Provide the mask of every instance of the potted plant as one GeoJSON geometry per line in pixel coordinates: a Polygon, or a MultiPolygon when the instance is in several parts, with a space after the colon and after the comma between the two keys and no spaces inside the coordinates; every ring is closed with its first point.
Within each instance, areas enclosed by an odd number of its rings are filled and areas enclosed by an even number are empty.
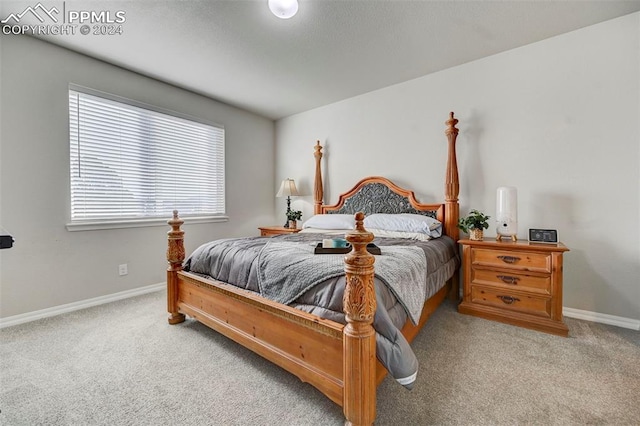
{"type": "Polygon", "coordinates": [[[474,209],[475,210],[471,210],[467,216],[459,219],[458,228],[464,232],[469,234],[469,238],[472,240],[483,240],[483,230],[488,229],[489,225],[488,220],[490,217],[479,211],[474,209]]]}
{"type": "Polygon", "coordinates": [[[294,229],[298,228],[297,227],[297,220],[300,220],[302,216],[302,212],[298,210],[290,210],[286,213],[289,224],[289,228],[294,229]]]}

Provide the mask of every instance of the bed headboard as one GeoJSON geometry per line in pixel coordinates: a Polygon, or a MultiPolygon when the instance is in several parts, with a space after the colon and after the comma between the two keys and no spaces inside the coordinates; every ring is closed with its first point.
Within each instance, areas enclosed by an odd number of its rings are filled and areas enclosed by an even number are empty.
{"type": "Polygon", "coordinates": [[[458,221],[459,217],[459,181],[455,145],[458,133],[456,126],[458,122],[452,111],[447,119],[445,134],[448,140],[448,151],[444,191],[445,199],[443,204],[421,204],[416,200],[413,192],[399,187],[389,180],[378,176],[365,178],[359,182],[349,191],[340,196],[337,205],[323,205],[323,189],[321,168],[322,146],[317,142],[314,155],[316,165],[314,187],[314,214],[339,213],[355,214],[358,210],[367,214],[376,213],[412,213],[423,214],[433,217],[443,222],[445,234],[457,241],[459,237],[458,221]]]}
{"type": "Polygon", "coordinates": [[[334,205],[321,205],[321,214],[354,214],[361,211],[367,215],[374,213],[389,213],[393,214],[404,213],[422,214],[443,221],[444,217],[444,204],[422,204],[417,201],[413,192],[399,187],[386,178],[376,176],[363,179],[347,192],[339,196],[338,202],[334,205]]]}

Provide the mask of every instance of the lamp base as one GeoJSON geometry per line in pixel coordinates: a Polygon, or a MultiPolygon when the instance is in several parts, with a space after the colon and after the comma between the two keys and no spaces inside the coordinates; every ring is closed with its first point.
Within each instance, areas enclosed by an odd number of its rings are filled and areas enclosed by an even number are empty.
{"type": "MultiPolygon", "coordinates": [[[[496,241],[502,241],[502,238],[507,236],[505,236],[498,234],[496,237],[496,241]]],[[[517,236],[515,235],[510,235],[512,236],[508,236],[513,242],[516,242],[517,240],[517,236]]]]}
{"type": "Polygon", "coordinates": [[[284,226],[284,228],[289,228],[289,222],[288,215],[291,210],[290,208],[291,202],[290,196],[287,196],[287,208],[286,212],[287,220],[284,226]]]}

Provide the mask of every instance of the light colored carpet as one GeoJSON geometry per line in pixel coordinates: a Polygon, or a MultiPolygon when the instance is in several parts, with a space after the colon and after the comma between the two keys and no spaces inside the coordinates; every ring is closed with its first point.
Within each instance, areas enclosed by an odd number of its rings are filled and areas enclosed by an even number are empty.
{"type": "MultiPolygon", "coordinates": [[[[166,323],[164,291],[0,330],[0,425],[339,425],[343,423],[341,409],[307,384],[193,320],[173,327],[166,323]]],[[[567,319],[571,337],[563,338],[459,314],[450,302],[439,308],[412,345],[422,364],[415,390],[409,392],[388,378],[378,388],[378,425],[513,425],[517,424],[554,425],[640,425],[640,332],[576,320],[567,319]]]]}

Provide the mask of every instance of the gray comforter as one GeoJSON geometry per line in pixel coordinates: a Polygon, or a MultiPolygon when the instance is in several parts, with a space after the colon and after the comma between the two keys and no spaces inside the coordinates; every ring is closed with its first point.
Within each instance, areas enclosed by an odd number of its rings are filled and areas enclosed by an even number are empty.
{"type": "MultiPolygon", "coordinates": [[[[194,251],[185,262],[185,270],[207,277],[213,278],[263,295],[297,308],[345,324],[342,302],[344,287],[344,274],[342,270],[342,255],[313,255],[313,247],[324,238],[336,237],[319,234],[293,234],[269,238],[255,237],[217,240],[203,245],[194,251]],[[274,296],[273,289],[265,290],[265,277],[277,275],[266,266],[274,264],[274,254],[290,246],[293,241],[299,243],[299,253],[309,252],[297,257],[301,259],[306,256],[310,262],[321,262],[329,273],[321,279],[312,278],[319,283],[310,286],[303,283],[302,287],[289,288],[293,281],[282,280],[277,286],[289,289],[281,295],[274,296]]],[[[377,256],[375,287],[378,307],[373,324],[377,334],[377,357],[396,380],[406,387],[411,388],[417,375],[418,361],[400,330],[408,318],[416,321],[415,306],[416,297],[426,300],[438,291],[459,265],[456,244],[447,236],[426,242],[391,238],[378,238],[373,242],[381,248],[383,256],[377,256]],[[420,263],[417,259],[422,257],[425,268],[419,273],[425,276],[421,279],[389,275],[383,276],[383,259],[385,252],[389,254],[393,252],[408,253],[413,262],[420,263]],[[405,289],[417,289],[419,297],[412,291],[408,296],[405,289]],[[405,250],[393,247],[406,246],[414,248],[405,250]],[[416,258],[416,250],[422,253],[416,258]]],[[[299,262],[284,262],[291,266],[299,262]]],[[[299,286],[299,280],[292,285],[299,286]]]]}

